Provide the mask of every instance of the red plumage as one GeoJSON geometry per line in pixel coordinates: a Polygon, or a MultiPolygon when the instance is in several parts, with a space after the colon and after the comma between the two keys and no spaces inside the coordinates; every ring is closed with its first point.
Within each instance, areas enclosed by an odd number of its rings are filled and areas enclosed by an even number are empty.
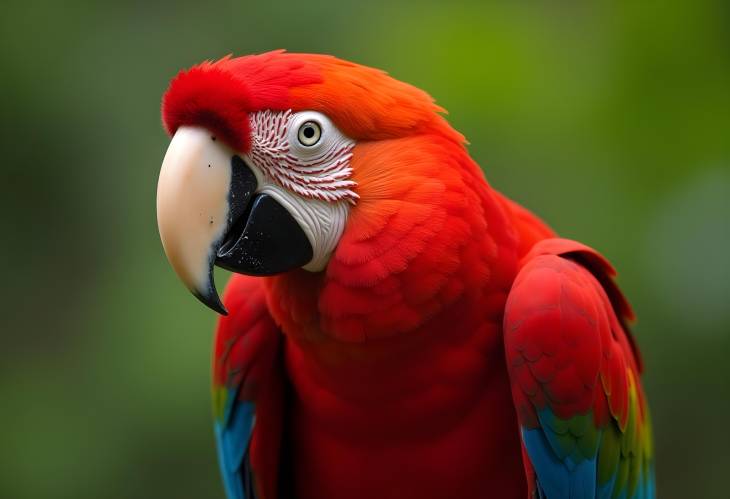
{"type": "Polygon", "coordinates": [[[312,64],[278,51],[265,54],[238,58],[227,57],[215,62],[206,62],[178,74],[172,81],[163,99],[162,108],[163,123],[170,136],[182,125],[194,125],[206,127],[238,151],[247,152],[250,146],[250,127],[248,113],[261,109],[284,110],[293,106],[289,91],[294,87],[321,82],[319,70],[312,64]]]}
{"type": "Polygon", "coordinates": [[[250,445],[251,462],[261,497],[279,497],[279,473],[282,433],[285,415],[285,380],[282,358],[282,335],[268,312],[261,282],[253,278],[238,276],[229,283],[223,300],[235,313],[220,319],[217,329],[214,351],[213,378],[215,411],[221,419],[226,410],[226,405],[235,402],[227,398],[240,400],[255,401],[258,418],[250,445]],[[234,387],[229,393],[225,387],[234,387]]]}
{"type": "MultiPolygon", "coordinates": [[[[562,459],[570,458],[575,467],[583,460],[598,459],[598,472],[593,480],[601,486],[611,486],[612,477],[619,473],[623,456],[626,473],[634,473],[627,485],[614,485],[619,492],[625,486],[630,497],[638,487],[651,497],[653,493],[652,451],[646,400],[638,382],[640,371],[640,358],[626,323],[633,318],[633,311],[611,278],[615,272],[608,262],[594,250],[576,242],[562,239],[548,239],[540,242],[526,255],[507,302],[504,323],[507,364],[513,381],[512,389],[520,424],[527,431],[541,430],[547,436],[553,452],[562,459]],[[606,433],[618,436],[623,450],[619,454],[609,437],[601,437],[606,433]]],[[[533,473],[528,459],[526,463],[528,478],[533,473]]]]}
{"type": "Polygon", "coordinates": [[[177,76],[163,101],[163,118],[170,134],[186,123],[206,126],[233,147],[245,152],[249,146],[247,114],[256,110],[314,110],[327,114],[345,134],[357,141],[351,162],[359,200],[351,209],[344,233],[324,272],[296,271],[261,279],[233,275],[224,300],[231,316],[221,319],[216,342],[214,385],[224,386],[242,402],[254,402],[257,414],[250,454],[259,499],[274,499],[277,493],[302,499],[441,498],[523,498],[536,488],[536,473],[520,438],[520,427],[539,427],[538,409],[550,406],[560,418],[593,411],[596,426],[604,426],[615,418],[622,432],[628,426],[629,386],[626,368],[639,375],[638,352],[623,326],[634,314],[611,278],[613,269],[598,253],[576,243],[553,239],[554,233],[533,214],[493,190],[465,149],[462,136],[447,124],[427,94],[377,71],[328,56],[275,53],[208,63],[177,76]],[[580,310],[597,318],[598,335],[585,337],[580,310]],[[520,328],[521,334],[505,350],[503,326],[520,328]],[[507,299],[511,322],[502,324],[507,299]],[[554,307],[554,303],[569,303],[570,313],[554,307]],[[565,324],[564,334],[552,334],[557,323],[565,324]],[[554,279],[556,272],[571,276],[566,282],[554,279]],[[545,305],[544,313],[532,314],[533,307],[545,305]],[[609,396],[594,397],[597,385],[609,396]]]}

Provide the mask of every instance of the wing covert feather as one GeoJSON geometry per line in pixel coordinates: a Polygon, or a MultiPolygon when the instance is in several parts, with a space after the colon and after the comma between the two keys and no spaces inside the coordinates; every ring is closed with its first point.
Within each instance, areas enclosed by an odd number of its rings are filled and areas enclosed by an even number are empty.
{"type": "Polygon", "coordinates": [[[276,499],[278,465],[281,442],[283,403],[283,370],[281,358],[281,333],[268,312],[261,280],[240,275],[233,275],[227,287],[223,301],[230,315],[220,318],[216,332],[213,366],[214,427],[221,471],[228,499],[276,499]]]}
{"type": "Polygon", "coordinates": [[[558,238],[541,241],[526,255],[508,298],[505,310],[504,333],[507,363],[526,456],[526,471],[533,493],[550,499],[615,498],[654,498],[653,455],[648,407],[640,382],[641,360],[627,325],[634,313],[612,278],[615,274],[609,263],[597,252],[576,242],[558,238]]]}

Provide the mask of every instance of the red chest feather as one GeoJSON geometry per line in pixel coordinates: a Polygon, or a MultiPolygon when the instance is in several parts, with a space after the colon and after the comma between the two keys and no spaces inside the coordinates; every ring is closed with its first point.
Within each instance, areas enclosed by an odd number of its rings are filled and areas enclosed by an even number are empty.
{"type": "Polygon", "coordinates": [[[356,146],[354,160],[360,199],[352,211],[348,227],[324,274],[296,272],[267,281],[269,308],[286,335],[285,360],[292,387],[289,412],[290,447],[297,498],[381,497],[522,497],[526,492],[516,485],[524,482],[516,420],[512,406],[501,338],[502,313],[519,257],[516,238],[501,200],[486,187],[480,172],[460,147],[443,139],[416,137],[356,146]],[[398,173],[398,164],[407,165],[409,175],[405,180],[398,173]]]}
{"type": "Polygon", "coordinates": [[[487,497],[498,491],[497,497],[523,497],[526,492],[516,485],[524,481],[515,419],[501,345],[501,322],[482,319],[478,324],[472,307],[458,303],[447,321],[436,319],[426,327],[400,337],[346,346],[334,340],[309,343],[287,339],[285,351],[287,373],[293,388],[288,413],[290,429],[289,455],[297,465],[293,470],[298,498],[432,497],[487,497]]]}

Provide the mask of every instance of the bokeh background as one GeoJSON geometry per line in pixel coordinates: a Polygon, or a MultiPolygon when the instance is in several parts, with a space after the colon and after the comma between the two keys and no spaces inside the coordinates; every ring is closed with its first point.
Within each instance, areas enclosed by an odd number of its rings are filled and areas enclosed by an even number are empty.
{"type": "Polygon", "coordinates": [[[654,415],[659,492],[662,498],[727,498],[730,440],[730,4],[726,1],[539,1],[398,4],[390,1],[355,2],[319,0],[279,2],[130,1],[126,2],[4,0],[0,6],[0,198],[2,286],[0,292],[0,492],[1,498],[223,498],[215,460],[209,408],[209,359],[214,315],[195,301],[178,282],[164,258],[156,230],[155,195],[158,170],[168,142],[160,126],[159,101],[168,81],[178,70],[208,58],[281,48],[330,53],[383,69],[430,92],[450,112],[449,119],[471,140],[470,150],[494,186],[536,211],[567,237],[578,239],[603,251],[620,270],[620,282],[640,315],[635,331],[647,364],[645,380],[654,415]]]}

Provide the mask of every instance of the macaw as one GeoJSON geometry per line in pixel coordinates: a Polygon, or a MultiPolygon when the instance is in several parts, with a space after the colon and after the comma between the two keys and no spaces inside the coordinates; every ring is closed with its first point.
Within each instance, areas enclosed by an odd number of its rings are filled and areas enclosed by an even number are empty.
{"type": "Polygon", "coordinates": [[[276,52],[204,62],[180,73],[170,82],[162,101],[163,126],[172,138],[162,163],[157,194],[158,226],[166,256],[181,280],[198,299],[219,313],[213,360],[214,430],[223,482],[228,499],[313,499],[654,498],[655,492],[650,414],[640,378],[643,362],[628,327],[635,315],[613,279],[616,272],[602,255],[585,245],[559,237],[535,215],[492,188],[466,149],[464,137],[449,125],[429,95],[380,71],[330,56],[276,52]],[[233,272],[221,302],[213,278],[214,265],[233,272]]]}

